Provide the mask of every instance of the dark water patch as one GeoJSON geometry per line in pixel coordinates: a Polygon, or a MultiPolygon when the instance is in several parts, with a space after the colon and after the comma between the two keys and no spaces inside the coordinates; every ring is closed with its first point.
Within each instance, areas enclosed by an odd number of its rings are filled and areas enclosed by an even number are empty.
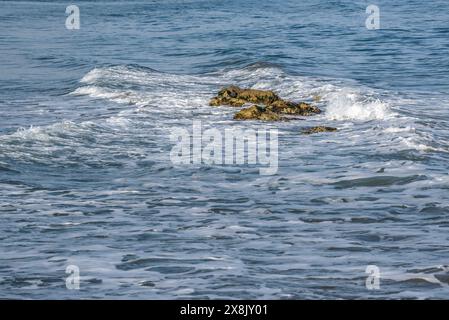
{"type": "Polygon", "coordinates": [[[372,250],[371,248],[352,246],[346,246],[344,247],[328,247],[327,249],[328,251],[339,252],[371,252],[372,250]]]}
{"type": "Polygon", "coordinates": [[[428,280],[421,278],[413,278],[405,280],[399,281],[398,280],[398,285],[403,288],[407,288],[407,290],[426,289],[436,289],[441,287],[441,285],[437,283],[433,283],[428,280]]]}
{"type": "Polygon", "coordinates": [[[447,285],[448,283],[449,285],[449,274],[436,274],[434,275],[436,279],[440,281],[442,283],[447,285]]]}
{"type": "Polygon", "coordinates": [[[163,274],[184,274],[194,270],[194,268],[192,267],[174,266],[166,265],[168,266],[152,267],[145,269],[145,271],[149,271],[156,272],[163,274]]]}
{"type": "Polygon", "coordinates": [[[445,217],[449,214],[449,207],[447,206],[443,206],[440,204],[426,204],[424,208],[423,208],[418,212],[425,214],[439,214],[445,217]]]}
{"type": "Polygon", "coordinates": [[[376,176],[365,178],[361,178],[349,180],[343,180],[330,184],[335,186],[338,189],[352,188],[365,187],[382,187],[396,185],[405,185],[414,182],[418,181],[427,180],[427,177],[424,175],[414,175],[412,176],[403,177],[389,176],[382,176],[378,177],[376,176]]]}
{"type": "MultiPolygon", "coordinates": [[[[178,262],[193,264],[197,264],[202,262],[202,260],[188,260],[180,259],[182,260],[167,258],[141,258],[133,259],[132,260],[133,256],[127,255],[121,260],[124,261],[120,264],[117,264],[116,267],[117,269],[125,271],[137,269],[150,268],[155,267],[159,268],[163,268],[168,265],[173,264],[175,265],[173,270],[175,270],[178,262]]],[[[189,272],[191,269],[189,267],[189,272]]]]}
{"type": "Polygon", "coordinates": [[[1,171],[8,173],[20,174],[20,171],[13,169],[8,166],[0,164],[0,172],[3,172],[1,171]]]}

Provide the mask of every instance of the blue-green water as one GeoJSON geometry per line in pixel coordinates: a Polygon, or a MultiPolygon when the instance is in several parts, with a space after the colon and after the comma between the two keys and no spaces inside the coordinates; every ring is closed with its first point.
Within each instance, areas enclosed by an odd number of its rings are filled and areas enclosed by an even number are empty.
{"type": "Polygon", "coordinates": [[[81,29],[66,30],[66,2],[0,2],[0,298],[140,298],[275,298],[448,298],[449,259],[449,175],[449,3],[445,1],[379,1],[381,30],[365,29],[367,1],[168,1],[136,2],[79,2],[81,29]],[[210,165],[175,167],[170,160],[170,130],[181,127],[191,129],[193,120],[201,120],[206,128],[277,128],[279,132],[279,171],[273,176],[261,176],[255,167],[210,165]],[[275,90],[282,97],[300,101],[320,94],[323,113],[307,120],[277,123],[233,122],[234,108],[208,106],[208,101],[224,84],[275,90]],[[379,291],[365,288],[366,265],[378,265],[381,275],[379,291]],[[67,265],[78,265],[81,276],[80,290],[66,289],[67,265]],[[339,132],[306,136],[299,134],[303,126],[327,125],[339,128],[339,132]]]}

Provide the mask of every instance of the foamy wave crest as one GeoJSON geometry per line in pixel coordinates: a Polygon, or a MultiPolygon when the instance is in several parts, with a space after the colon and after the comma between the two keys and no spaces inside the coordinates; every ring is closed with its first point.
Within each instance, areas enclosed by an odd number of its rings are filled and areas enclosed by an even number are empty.
{"type": "Polygon", "coordinates": [[[70,95],[79,96],[88,96],[92,98],[106,100],[121,104],[134,105],[139,109],[148,107],[159,112],[170,109],[194,109],[206,105],[209,98],[206,87],[210,86],[209,78],[198,76],[180,75],[163,73],[147,68],[142,68],[131,66],[115,66],[113,67],[95,68],[87,73],[80,81],[83,85],[70,93],[70,95]]]}
{"type": "Polygon", "coordinates": [[[341,90],[341,91],[329,93],[324,97],[328,102],[326,113],[326,118],[330,120],[352,120],[359,121],[382,120],[393,115],[387,103],[379,100],[369,100],[357,93],[346,90],[341,90]]]}
{"type": "Polygon", "coordinates": [[[249,85],[265,81],[269,83],[278,82],[277,80],[284,78],[286,75],[282,69],[278,65],[266,63],[256,63],[240,69],[224,70],[220,71],[220,76],[224,81],[229,82],[238,82],[241,84],[245,84],[249,85]]]}
{"type": "Polygon", "coordinates": [[[99,82],[115,83],[119,84],[128,83],[146,83],[146,81],[151,75],[155,76],[161,74],[155,70],[149,68],[130,66],[123,65],[121,66],[115,66],[109,67],[95,68],[88,72],[79,82],[86,84],[91,84],[99,82]]]}
{"type": "Polygon", "coordinates": [[[87,86],[81,87],[76,89],[71,95],[87,95],[93,98],[105,99],[113,101],[119,103],[134,104],[138,102],[139,100],[136,93],[130,90],[117,90],[95,86],[87,86]]]}
{"type": "Polygon", "coordinates": [[[25,128],[21,127],[15,132],[9,135],[1,136],[2,140],[13,139],[24,140],[29,141],[52,142],[58,142],[61,140],[60,135],[75,131],[79,126],[74,123],[70,121],[65,121],[48,126],[44,127],[38,126],[30,126],[29,128],[25,128]]]}
{"type": "Polygon", "coordinates": [[[102,69],[94,68],[85,75],[80,81],[82,83],[92,83],[96,81],[97,79],[102,77],[103,71],[102,69]]]}

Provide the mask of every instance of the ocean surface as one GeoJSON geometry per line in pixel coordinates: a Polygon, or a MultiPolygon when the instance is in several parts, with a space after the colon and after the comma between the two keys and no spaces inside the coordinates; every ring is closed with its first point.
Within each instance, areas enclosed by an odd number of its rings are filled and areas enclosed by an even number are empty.
{"type": "Polygon", "coordinates": [[[449,2],[445,0],[425,1],[375,1],[380,9],[380,30],[368,30],[365,26],[367,1],[254,1],[167,1],[135,2],[74,2],[80,9],[80,30],[66,30],[66,2],[0,1],[0,298],[39,299],[109,298],[114,299],[243,299],[443,299],[449,296],[449,2]],[[275,175],[261,176],[257,167],[245,165],[174,166],[169,157],[173,145],[169,137],[174,128],[192,129],[193,120],[200,120],[205,128],[277,129],[279,133],[279,168],[275,175]],[[230,85],[274,90],[282,97],[301,102],[319,94],[323,113],[303,120],[274,123],[232,121],[235,108],[208,106],[208,101],[223,86],[230,85]],[[66,285],[68,265],[80,267],[80,290],[68,290],[66,285]],[[370,291],[366,286],[368,264],[380,268],[380,287],[370,291]],[[305,126],[324,125],[339,128],[338,132],[310,135],[299,134],[305,126]]]}

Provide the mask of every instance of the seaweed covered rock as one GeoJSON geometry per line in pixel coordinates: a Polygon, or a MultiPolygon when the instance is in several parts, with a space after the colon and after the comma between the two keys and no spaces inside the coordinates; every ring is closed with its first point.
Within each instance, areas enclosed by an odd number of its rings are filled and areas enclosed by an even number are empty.
{"type": "Polygon", "coordinates": [[[288,114],[292,114],[306,116],[317,114],[321,112],[321,110],[315,106],[304,102],[298,103],[291,102],[283,100],[277,100],[270,104],[267,108],[272,111],[277,113],[288,114]]]}
{"type": "Polygon", "coordinates": [[[279,121],[284,119],[278,114],[266,109],[256,105],[250,106],[252,107],[242,109],[234,115],[234,119],[237,120],[252,120],[273,121],[279,121]]]}
{"type": "Polygon", "coordinates": [[[243,106],[246,102],[245,100],[234,98],[230,98],[214,97],[216,98],[212,98],[209,103],[210,106],[216,106],[227,105],[235,107],[239,107],[243,106]]]}
{"type": "Polygon", "coordinates": [[[236,86],[229,86],[219,91],[218,95],[216,97],[212,98],[209,104],[212,106],[226,105],[235,106],[242,106],[246,103],[252,103],[263,104],[268,105],[277,100],[279,100],[279,98],[273,91],[269,91],[252,89],[242,89],[236,86]]]}
{"type": "Polygon", "coordinates": [[[244,89],[238,94],[238,98],[247,101],[247,102],[260,104],[269,105],[278,100],[279,100],[279,98],[273,91],[269,91],[250,89],[244,89]]]}
{"type": "MultiPolygon", "coordinates": [[[[244,89],[236,86],[229,86],[219,91],[218,95],[210,100],[209,105],[214,106],[227,105],[236,107],[240,107],[247,103],[251,103],[261,105],[265,105],[266,109],[261,117],[275,118],[271,113],[279,114],[298,115],[307,116],[320,113],[322,111],[315,106],[303,102],[297,103],[281,99],[277,94],[272,91],[268,90],[244,89]]],[[[247,114],[248,111],[244,111],[243,114],[247,114]]],[[[252,111],[257,110],[253,108],[252,111]]]]}
{"type": "Polygon", "coordinates": [[[325,132],[334,132],[338,130],[337,128],[324,126],[314,126],[316,127],[311,127],[306,129],[301,132],[304,134],[311,134],[325,132]]]}

